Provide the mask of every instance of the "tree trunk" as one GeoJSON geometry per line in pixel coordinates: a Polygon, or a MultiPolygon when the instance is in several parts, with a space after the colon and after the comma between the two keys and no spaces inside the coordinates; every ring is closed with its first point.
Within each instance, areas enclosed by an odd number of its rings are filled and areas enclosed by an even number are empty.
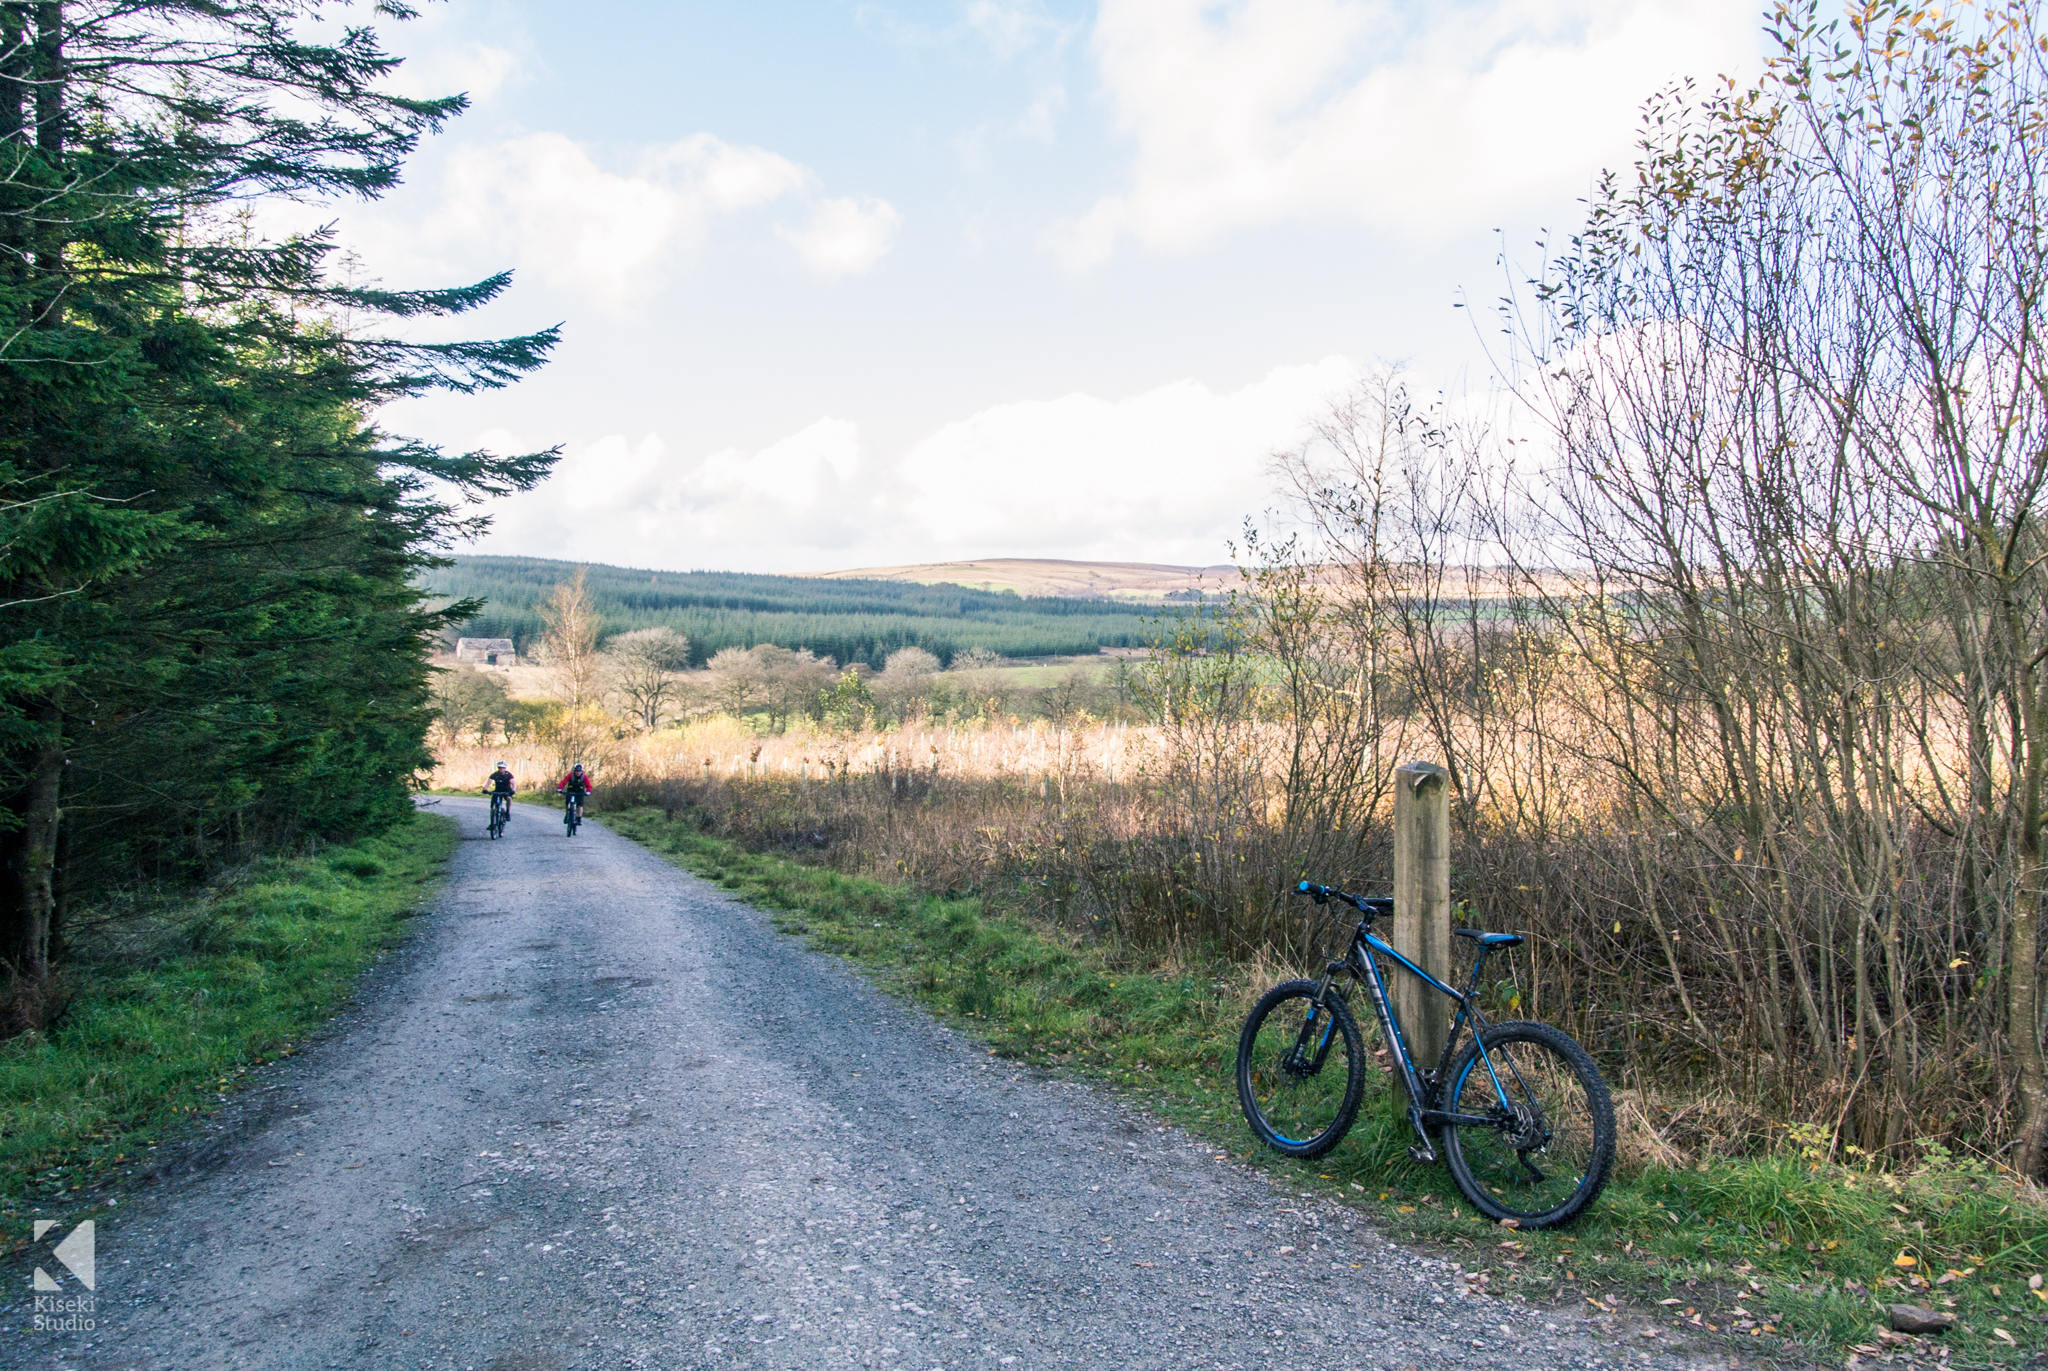
{"type": "Polygon", "coordinates": [[[2015,1167],[2029,1177],[2040,1179],[2048,1137],[2048,1072],[2044,1072],[2039,1013],[2038,977],[2040,882],[2048,877],[2039,856],[2039,827],[2030,824],[2030,839],[2012,915],[2007,956],[2007,1019],[2010,1044],[2018,1069],[2018,1091],[2021,1115],[2015,1167]]]}
{"type": "Polygon", "coordinates": [[[2015,1165],[2025,1176],[2040,1179],[2048,1152],[2048,1069],[2044,1069],[2038,985],[2039,934],[2042,882],[2048,878],[2048,862],[2044,862],[2044,780],[2048,780],[2048,699],[2028,649],[2034,646],[2024,634],[2017,589],[2010,581],[2000,589],[2006,649],[2017,669],[2011,671],[2013,710],[2018,725],[2016,742],[2024,749],[2013,784],[2013,818],[2017,848],[2016,883],[2006,953],[2006,1015],[2009,1046],[2015,1057],[2020,1113],[2015,1165]]]}
{"type": "MultiPolygon", "coordinates": [[[[11,836],[0,903],[0,950],[20,975],[39,981],[49,976],[56,917],[57,877],[65,755],[63,711],[54,698],[46,696],[25,706],[36,738],[17,758],[24,778],[11,803],[20,825],[11,836]]],[[[34,148],[48,176],[62,177],[66,88],[62,43],[64,6],[56,0],[41,0],[33,6],[33,29],[25,22],[27,6],[11,5],[0,29],[11,68],[26,74],[26,81],[10,72],[0,107],[0,117],[19,148],[32,120],[34,148]],[[32,101],[23,86],[33,87],[32,101]]],[[[33,252],[29,325],[41,329],[55,328],[63,322],[66,236],[61,215],[54,215],[16,246],[16,269],[20,271],[20,250],[33,252]]]]}
{"type": "MultiPolygon", "coordinates": [[[[29,60],[29,36],[24,15],[13,5],[0,5],[0,153],[13,158],[27,129],[32,102],[29,60]]],[[[0,213],[0,280],[19,283],[26,275],[29,247],[19,198],[26,190],[6,191],[5,213],[0,213]]],[[[18,316],[0,321],[8,333],[19,327],[22,321],[18,316]]]]}
{"type": "Polygon", "coordinates": [[[0,916],[0,945],[18,973],[37,982],[48,977],[55,908],[55,881],[61,813],[62,777],[66,762],[62,741],[62,715],[53,704],[42,707],[36,719],[45,736],[35,752],[28,778],[19,798],[21,827],[14,839],[14,855],[9,865],[4,911],[0,916]]]}

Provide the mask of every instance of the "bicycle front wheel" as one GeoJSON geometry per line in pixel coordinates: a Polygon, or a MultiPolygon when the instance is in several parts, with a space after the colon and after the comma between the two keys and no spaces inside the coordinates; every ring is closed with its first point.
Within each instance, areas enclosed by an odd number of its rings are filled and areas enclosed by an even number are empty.
{"type": "Polygon", "coordinates": [[[1241,1032],[1236,1068],[1241,1107],[1254,1132],[1271,1147],[1292,1157],[1313,1158],[1329,1152],[1341,1141],[1357,1115],[1364,1084],[1364,1049],[1359,1029],[1347,1005],[1333,989],[1319,1005],[1316,981],[1296,980],[1273,987],[1255,1006],[1241,1032]]]}
{"type": "Polygon", "coordinates": [[[1610,1175],[1615,1153],[1616,1126],[1609,1089],[1589,1055],[1576,1041],[1555,1027],[1528,1021],[1496,1025],[1465,1049],[1451,1069],[1448,1111],[1489,1117],[1489,1125],[1446,1125],[1443,1132],[1447,1165],[1460,1190],[1484,1215],[1529,1229],[1558,1226],[1574,1219],[1594,1201],[1610,1175]]]}

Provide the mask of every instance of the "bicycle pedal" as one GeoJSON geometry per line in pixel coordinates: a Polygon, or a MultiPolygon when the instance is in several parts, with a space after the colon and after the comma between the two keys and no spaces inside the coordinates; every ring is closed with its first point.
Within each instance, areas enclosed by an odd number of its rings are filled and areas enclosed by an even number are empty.
{"type": "Polygon", "coordinates": [[[1427,1165],[1434,1165],[1438,1160],[1437,1154],[1433,1149],[1420,1145],[1411,1145],[1408,1149],[1408,1153],[1412,1160],[1427,1165]]]}

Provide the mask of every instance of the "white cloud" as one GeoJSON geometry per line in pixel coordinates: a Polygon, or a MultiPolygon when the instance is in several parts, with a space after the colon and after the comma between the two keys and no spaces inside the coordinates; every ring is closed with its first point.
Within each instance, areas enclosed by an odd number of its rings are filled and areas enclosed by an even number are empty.
{"type": "Polygon", "coordinates": [[[590,148],[559,133],[543,132],[496,142],[453,147],[433,171],[430,201],[401,198],[380,207],[344,210],[345,233],[382,277],[413,280],[512,266],[524,277],[568,290],[582,299],[613,308],[659,289],[701,249],[715,222],[790,200],[809,210],[801,230],[776,230],[812,268],[828,276],[868,270],[890,250],[901,215],[883,199],[819,198],[813,172],[780,154],[701,133],[637,150],[623,170],[606,165],[590,148]]]}
{"type": "MultiPolygon", "coordinates": [[[[938,429],[890,464],[871,461],[852,422],[826,417],[755,453],[727,449],[693,460],[673,456],[662,438],[612,435],[573,449],[543,488],[499,503],[485,550],[675,569],[698,567],[771,571],[816,570],[987,555],[1057,556],[1206,564],[1220,559],[1243,519],[1270,503],[1265,458],[1302,438],[1306,422],[1359,375],[1353,363],[1334,357],[1312,365],[1278,368],[1258,382],[1224,394],[1189,379],[1115,401],[1084,395],[999,405],[938,429]]],[[[503,435],[487,435],[482,444],[511,450],[522,445],[503,435]]]]}
{"type": "Polygon", "coordinates": [[[710,220],[800,191],[809,178],[801,166],[764,149],[735,146],[704,133],[643,151],[630,173],[602,168],[585,148],[559,133],[540,133],[505,142],[454,149],[443,168],[441,202],[423,221],[404,228],[421,247],[446,253],[483,254],[506,260],[543,279],[589,289],[614,301],[621,298],[697,246],[710,220]]]}
{"type": "Polygon", "coordinates": [[[435,98],[457,93],[467,94],[473,107],[493,99],[510,82],[525,74],[525,64],[517,53],[507,48],[477,41],[462,41],[446,47],[429,46],[406,57],[388,85],[396,93],[422,98],[435,98]]]}
{"type": "Polygon", "coordinates": [[[885,200],[840,198],[817,202],[802,229],[777,228],[777,235],[792,244],[813,270],[824,276],[856,274],[870,270],[890,249],[902,216],[885,200]]]}
{"type": "MultiPolygon", "coordinates": [[[[827,417],[756,453],[720,450],[694,461],[675,457],[658,434],[633,440],[617,434],[572,447],[542,488],[495,503],[493,528],[478,549],[667,569],[715,568],[778,569],[814,562],[871,534],[863,457],[856,425],[827,417]]],[[[501,436],[496,445],[509,451],[520,445],[501,436]]]]}
{"type": "Polygon", "coordinates": [[[1753,12],[1681,0],[1493,0],[1422,7],[1358,0],[1104,0],[1091,42],[1116,127],[1135,151],[1126,187],[1048,232],[1048,244],[1072,267],[1100,263],[1126,235],[1149,247],[1186,247],[1226,229],[1306,213],[1334,213],[1419,234],[1478,223],[1516,206],[1583,191],[1596,169],[1626,159],[1641,102],[1675,75],[1708,75],[1747,66],[1756,51],[1753,12]]]}
{"type": "Polygon", "coordinates": [[[1312,365],[1277,368],[1257,383],[1221,395],[1195,380],[1184,380],[1117,401],[1077,393],[1058,400],[1002,404],[941,429],[908,451],[897,468],[909,492],[904,511],[927,545],[945,555],[1051,555],[1208,563],[1219,559],[1244,518],[1271,502],[1264,460],[1274,451],[1296,443],[1324,404],[1354,381],[1359,370],[1345,359],[1333,357],[1312,365]]]}

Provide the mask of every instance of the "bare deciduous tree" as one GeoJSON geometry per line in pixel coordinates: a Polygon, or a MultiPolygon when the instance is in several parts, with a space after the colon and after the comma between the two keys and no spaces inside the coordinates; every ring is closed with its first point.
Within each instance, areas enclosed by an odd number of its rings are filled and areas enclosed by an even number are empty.
{"type": "MultiPolygon", "coordinates": [[[[1989,1050],[2019,1107],[2011,1124],[2019,1168],[2039,1177],[2048,1158],[2048,1099],[2037,983],[2048,811],[2048,551],[2038,504],[2048,477],[2048,370],[2041,355],[2048,267],[2042,6],[2022,0],[1977,11],[1875,6],[1828,25],[1813,3],[1779,5],[1769,26],[1782,45],[1761,87],[1696,101],[1681,89],[1654,110],[1634,183],[1609,183],[1572,248],[1538,284],[1526,373],[1557,455],[1522,505],[1532,562],[1583,566],[1549,602],[1551,623],[1599,686],[1582,718],[1587,746],[1626,784],[1626,822],[1687,845],[1721,883],[1703,926],[1727,966],[1747,1025],[1781,1064],[1796,1054],[1837,1082],[1849,1131],[1867,1147],[1901,1145],[1964,1055],[1989,1050]],[[1944,991],[1949,972],[1987,956],[2001,994],[1957,1000],[1944,991]],[[1734,894],[1764,919],[1728,918],[1734,894]]],[[[1678,978],[1672,903],[1647,857],[1639,895],[1678,978]]]]}
{"type": "Polygon", "coordinates": [[[899,649],[888,656],[883,669],[867,683],[875,698],[895,717],[902,718],[914,714],[930,693],[941,664],[935,655],[924,649],[912,646],[899,649]]]}
{"type": "Polygon", "coordinates": [[[833,663],[806,650],[791,650],[763,643],[750,649],[726,648],[712,657],[709,663],[716,696],[726,711],[737,716],[766,712],[773,727],[780,728],[794,715],[814,716],[821,710],[821,694],[832,687],[837,676],[833,663]]]}
{"type": "Polygon", "coordinates": [[[604,687],[602,665],[598,651],[601,623],[586,584],[586,570],[579,567],[572,579],[558,584],[539,610],[545,629],[540,646],[540,660],[547,671],[549,694],[572,711],[600,704],[604,687]]]}
{"type": "Polygon", "coordinates": [[[976,648],[955,654],[946,673],[949,682],[969,712],[999,716],[1007,707],[1015,691],[1000,668],[1003,658],[987,648],[976,648]]]}
{"type": "Polygon", "coordinates": [[[674,704],[679,690],[679,674],[689,663],[689,639],[671,629],[660,626],[621,634],[610,642],[610,654],[614,687],[635,719],[649,732],[659,727],[665,712],[674,704]]]}
{"type": "Polygon", "coordinates": [[[452,745],[470,737],[478,745],[488,745],[501,735],[510,710],[511,701],[501,681],[464,663],[451,668],[437,668],[433,683],[433,697],[439,729],[444,740],[452,745]]]}

